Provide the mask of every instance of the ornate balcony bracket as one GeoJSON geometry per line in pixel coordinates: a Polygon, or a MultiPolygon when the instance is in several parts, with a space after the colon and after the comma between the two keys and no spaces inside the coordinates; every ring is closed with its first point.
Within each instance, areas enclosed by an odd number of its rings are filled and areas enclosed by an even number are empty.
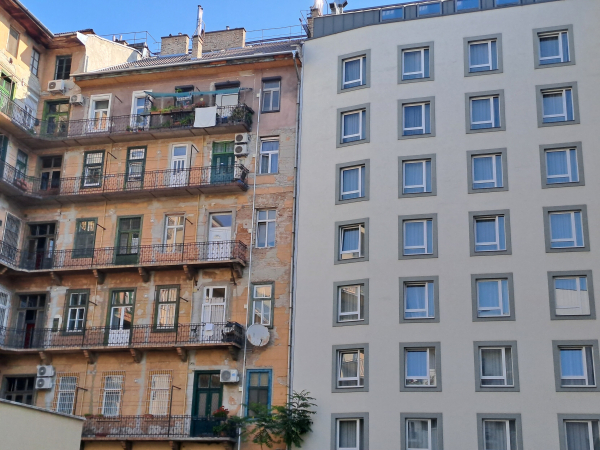
{"type": "Polygon", "coordinates": [[[41,351],[40,350],[39,354],[42,365],[50,365],[52,362],[52,356],[48,353],[41,351]]]}
{"type": "Polygon", "coordinates": [[[62,284],[62,279],[60,275],[58,273],[54,272],[50,272],[50,276],[54,285],[57,286],[61,286],[62,284]]]}
{"type": "Polygon", "coordinates": [[[130,349],[130,353],[135,363],[140,363],[143,355],[141,351],[137,349],[130,349]]]}
{"type": "Polygon", "coordinates": [[[229,346],[228,349],[231,356],[234,361],[236,361],[238,360],[239,348],[234,346],[229,346]]]}
{"type": "Polygon", "coordinates": [[[169,441],[169,446],[171,450],[180,450],[180,442],[174,441],[169,441]]]}
{"type": "Polygon", "coordinates": [[[89,350],[83,350],[83,354],[89,364],[95,364],[97,361],[97,355],[96,353],[89,350]]]}
{"type": "Polygon", "coordinates": [[[183,270],[186,275],[188,280],[193,280],[195,277],[197,273],[196,269],[193,268],[187,265],[183,265],[183,270]]]}
{"type": "Polygon", "coordinates": [[[188,357],[188,354],[186,349],[180,347],[176,347],[176,351],[178,355],[182,362],[186,362],[188,357]]]}
{"type": "Polygon", "coordinates": [[[142,267],[138,267],[138,272],[141,277],[143,282],[146,283],[150,280],[150,273],[146,269],[142,267]]]}
{"type": "Polygon", "coordinates": [[[97,280],[98,285],[103,285],[106,277],[106,275],[105,273],[95,269],[93,271],[94,276],[97,280]]]}

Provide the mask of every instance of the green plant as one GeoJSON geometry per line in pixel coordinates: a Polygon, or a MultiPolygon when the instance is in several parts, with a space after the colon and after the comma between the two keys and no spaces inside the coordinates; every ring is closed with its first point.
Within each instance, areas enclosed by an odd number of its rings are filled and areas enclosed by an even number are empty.
{"type": "Polygon", "coordinates": [[[158,112],[159,110],[157,106],[153,105],[152,105],[150,109],[151,112],[158,112]]]}
{"type": "Polygon", "coordinates": [[[222,405],[219,409],[214,412],[213,412],[212,416],[216,418],[227,418],[229,414],[229,410],[227,409],[223,406],[222,405]]]}
{"type": "Polygon", "coordinates": [[[192,124],[193,123],[193,119],[191,115],[184,116],[186,117],[181,118],[180,123],[181,126],[187,126],[192,124]]]}

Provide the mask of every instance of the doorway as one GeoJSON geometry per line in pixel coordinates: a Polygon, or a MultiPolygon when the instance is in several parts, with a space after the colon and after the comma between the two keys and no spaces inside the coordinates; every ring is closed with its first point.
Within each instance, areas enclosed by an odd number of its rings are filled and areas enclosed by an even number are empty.
{"type": "Polygon", "coordinates": [[[115,265],[132,265],[138,263],[141,231],[141,225],[142,221],[141,217],[125,217],[123,218],[119,218],[117,236],[117,251],[115,257],[115,265]]]}
{"type": "Polygon", "coordinates": [[[44,323],[44,315],[46,296],[45,294],[27,294],[25,295],[20,295],[16,318],[16,325],[17,331],[16,335],[19,341],[14,343],[21,348],[36,348],[40,346],[43,336],[41,333],[44,323]]]}
{"type": "Polygon", "coordinates": [[[211,184],[222,184],[231,183],[234,178],[235,157],[234,152],[234,142],[214,142],[213,146],[211,170],[211,184]]]}
{"type": "Polygon", "coordinates": [[[109,323],[108,346],[128,346],[130,342],[131,332],[133,321],[135,298],[135,290],[116,290],[111,293],[111,302],[109,314],[109,323]]]}
{"type": "Polygon", "coordinates": [[[209,221],[209,231],[208,236],[209,240],[208,247],[208,260],[225,260],[230,259],[231,251],[232,219],[232,213],[216,213],[214,214],[210,214],[209,221]]]}
{"type": "Polygon", "coordinates": [[[53,265],[53,260],[55,248],[55,223],[41,223],[39,224],[30,224],[29,229],[30,233],[27,239],[26,252],[23,256],[21,265],[28,270],[52,269],[53,265]]]}
{"type": "Polygon", "coordinates": [[[52,156],[48,157],[42,157],[41,162],[40,191],[43,193],[56,194],[60,186],[60,180],[62,161],[62,156],[52,156]]]}
{"type": "Polygon", "coordinates": [[[187,186],[188,176],[188,158],[187,145],[173,145],[171,152],[171,168],[170,181],[169,185],[172,187],[180,187],[187,186]]]}
{"type": "Polygon", "coordinates": [[[226,287],[211,287],[205,287],[201,318],[202,324],[202,342],[208,342],[221,339],[221,334],[217,328],[225,322],[226,302],[226,287]]]}
{"type": "Polygon", "coordinates": [[[213,413],[221,407],[222,403],[223,389],[220,380],[220,371],[197,371],[194,375],[194,386],[192,406],[192,414],[191,437],[210,436],[214,436],[213,427],[219,424],[219,420],[209,420],[213,413]]]}
{"type": "Polygon", "coordinates": [[[21,224],[21,220],[7,212],[2,245],[0,252],[1,259],[14,264],[16,260],[18,252],[19,241],[21,224]]]}
{"type": "Polygon", "coordinates": [[[59,101],[48,101],[45,103],[41,133],[46,135],[57,136],[65,136],[68,134],[69,106],[68,100],[63,100],[59,101]]]}

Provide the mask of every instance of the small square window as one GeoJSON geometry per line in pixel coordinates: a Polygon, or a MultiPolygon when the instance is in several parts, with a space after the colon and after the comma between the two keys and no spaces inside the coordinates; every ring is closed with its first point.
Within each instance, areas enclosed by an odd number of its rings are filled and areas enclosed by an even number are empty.
{"type": "Polygon", "coordinates": [[[433,257],[437,257],[437,214],[426,216],[421,215],[411,216],[399,216],[400,240],[400,246],[399,259],[412,258],[433,257]]]}
{"type": "Polygon", "coordinates": [[[574,124],[580,124],[578,107],[577,83],[573,82],[565,85],[555,85],[537,86],[538,127],[574,124]]]}
{"type": "Polygon", "coordinates": [[[345,413],[341,414],[331,414],[331,450],[369,450],[368,428],[369,418],[369,413],[345,413]]]}
{"type": "Polygon", "coordinates": [[[589,340],[587,341],[553,341],[556,387],[557,392],[562,391],[585,391],[600,392],[597,381],[596,369],[599,365],[598,348],[598,340],[589,340]]]}
{"type": "Polygon", "coordinates": [[[333,366],[334,370],[332,383],[332,392],[349,392],[368,391],[368,344],[356,344],[352,345],[347,345],[333,346],[333,353],[334,361],[333,366]]]}
{"type": "Polygon", "coordinates": [[[428,42],[424,43],[398,46],[398,68],[399,66],[398,82],[402,83],[420,81],[428,81],[434,79],[433,60],[433,42],[428,42]]]}
{"type": "Polygon", "coordinates": [[[589,238],[587,222],[587,207],[584,205],[572,207],[545,207],[544,212],[546,243],[546,252],[569,251],[589,251],[589,238]]]}
{"type": "Polygon", "coordinates": [[[551,320],[568,319],[595,319],[595,305],[592,275],[592,271],[566,271],[564,272],[548,272],[548,276],[550,297],[551,320]]]}
{"type": "Polygon", "coordinates": [[[473,321],[511,321],[515,320],[513,273],[498,273],[496,274],[475,274],[471,275],[473,321]]]}
{"type": "Polygon", "coordinates": [[[469,43],[469,73],[478,72],[493,71],[498,69],[498,59],[497,40],[493,40],[472,42],[469,43]]]}
{"type": "Polygon", "coordinates": [[[411,414],[401,413],[401,450],[443,450],[442,427],[442,414],[433,414],[423,413],[411,414]]]}
{"type": "Polygon", "coordinates": [[[470,212],[469,215],[471,220],[472,228],[470,231],[471,245],[471,256],[489,255],[498,254],[512,254],[510,239],[510,222],[508,209],[503,211],[477,212],[470,212]]]}
{"type": "Polygon", "coordinates": [[[437,194],[436,171],[436,154],[427,154],[425,155],[399,157],[399,198],[435,195],[437,194]]]}
{"type": "Polygon", "coordinates": [[[489,91],[478,93],[466,93],[466,103],[467,112],[466,116],[467,124],[467,133],[472,133],[496,131],[506,131],[504,104],[504,90],[489,91]]]}
{"type": "Polygon", "coordinates": [[[370,87],[370,49],[357,52],[338,56],[338,86],[337,90],[338,94],[344,92],[370,87]]]}
{"type": "Polygon", "coordinates": [[[551,149],[545,150],[546,184],[550,185],[552,184],[579,183],[579,174],[577,152],[577,148],[571,149],[551,149]]]}
{"type": "Polygon", "coordinates": [[[534,64],[536,69],[568,65],[575,64],[573,48],[573,25],[562,26],[537,29],[533,29],[534,45],[534,64]]]}
{"type": "Polygon", "coordinates": [[[436,275],[431,277],[403,277],[399,279],[400,283],[400,323],[414,323],[439,322],[439,296],[438,287],[439,279],[436,275]]]}
{"type": "Polygon", "coordinates": [[[335,260],[335,264],[368,260],[368,219],[363,219],[356,221],[348,221],[336,223],[336,234],[335,249],[336,255],[335,260]]]}
{"type": "Polygon", "coordinates": [[[498,154],[494,153],[488,154],[483,154],[479,152],[469,152],[471,157],[470,162],[471,187],[470,192],[492,190],[494,191],[505,190],[505,179],[503,159],[506,159],[506,151],[498,154]]]}
{"type": "Polygon", "coordinates": [[[440,365],[441,361],[440,348],[440,343],[400,343],[401,359],[401,373],[402,379],[400,387],[400,391],[441,391],[441,370],[440,365]]]}
{"type": "Polygon", "coordinates": [[[523,450],[521,423],[521,418],[520,414],[477,414],[478,426],[478,450],[523,450]]]}
{"type": "Polygon", "coordinates": [[[361,201],[365,201],[369,199],[369,160],[358,161],[345,163],[336,165],[336,204],[340,204],[361,201]]]}
{"type": "Polygon", "coordinates": [[[336,286],[336,307],[336,324],[356,324],[365,323],[365,307],[366,303],[365,298],[365,287],[364,283],[357,283],[340,286],[336,286]]]}
{"type": "Polygon", "coordinates": [[[399,139],[407,139],[423,137],[430,137],[435,136],[434,107],[434,97],[427,97],[427,98],[404,100],[399,100],[399,139]]]}
{"type": "Polygon", "coordinates": [[[596,450],[600,441],[599,427],[600,415],[592,414],[593,415],[586,414],[582,415],[576,414],[558,414],[559,426],[560,450],[596,450]]]}
{"type": "Polygon", "coordinates": [[[476,392],[504,392],[508,391],[519,392],[519,383],[517,353],[517,345],[516,341],[499,341],[497,342],[474,342],[476,374],[476,392]]]}
{"type": "Polygon", "coordinates": [[[338,140],[337,147],[342,147],[348,145],[356,145],[354,144],[369,142],[369,109],[368,105],[362,105],[357,107],[338,109],[338,140]]]}

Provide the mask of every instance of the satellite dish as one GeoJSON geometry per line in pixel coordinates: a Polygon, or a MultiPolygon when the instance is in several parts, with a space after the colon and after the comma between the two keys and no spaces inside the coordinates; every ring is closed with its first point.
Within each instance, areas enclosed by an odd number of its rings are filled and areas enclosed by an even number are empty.
{"type": "Polygon", "coordinates": [[[246,335],[249,342],[254,346],[261,347],[265,345],[269,342],[270,336],[269,330],[264,326],[259,324],[255,324],[250,326],[247,330],[246,335]]]}

